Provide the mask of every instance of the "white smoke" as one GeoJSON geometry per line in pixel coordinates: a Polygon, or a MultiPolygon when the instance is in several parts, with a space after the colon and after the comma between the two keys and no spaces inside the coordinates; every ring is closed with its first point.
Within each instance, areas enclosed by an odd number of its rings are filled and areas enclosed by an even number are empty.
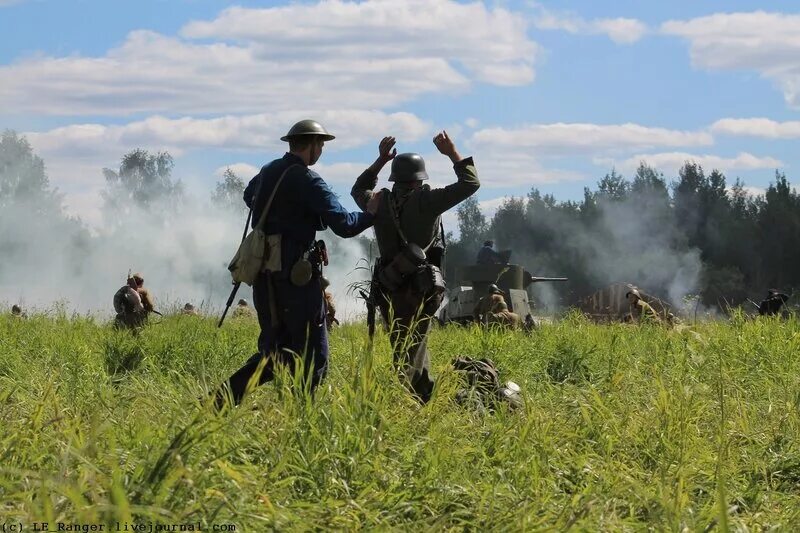
{"type": "MultiPolygon", "coordinates": [[[[28,203],[20,202],[6,207],[0,215],[0,241],[3,245],[3,260],[0,269],[0,302],[21,304],[27,310],[49,310],[59,301],[66,310],[106,317],[113,315],[112,298],[117,289],[124,285],[129,271],[142,273],[147,287],[155,297],[157,310],[170,313],[188,301],[207,314],[218,314],[223,308],[232,287],[227,265],[241,239],[246,211],[235,212],[214,206],[209,202],[189,197],[179,207],[162,202],[148,210],[133,208],[121,219],[115,219],[116,213],[106,213],[105,225],[90,230],[78,221],[66,221],[50,215],[39,217],[28,203]]],[[[326,270],[337,305],[339,320],[357,318],[361,303],[347,293],[347,285],[366,274],[354,269],[363,254],[357,241],[340,239],[328,233],[318,235],[327,240],[330,252],[330,264],[326,270]]],[[[242,284],[236,297],[252,300],[252,289],[242,284]]]]}

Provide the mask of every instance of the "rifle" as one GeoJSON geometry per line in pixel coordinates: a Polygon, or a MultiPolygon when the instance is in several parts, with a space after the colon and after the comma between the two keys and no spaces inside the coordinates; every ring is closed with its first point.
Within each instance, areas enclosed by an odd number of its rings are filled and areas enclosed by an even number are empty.
{"type": "MultiPolygon", "coordinates": [[[[238,290],[242,282],[234,282],[232,290],[226,303],[226,306],[220,319],[217,327],[221,328],[225,318],[232,304],[238,290]]],[[[246,237],[248,228],[249,228],[252,215],[252,208],[251,206],[246,220],[241,241],[243,243],[246,237]]],[[[260,182],[259,186],[251,205],[254,205],[257,196],[260,189],[260,182]]]]}
{"type": "Polygon", "coordinates": [[[361,297],[365,300],[367,308],[367,313],[368,335],[371,342],[375,332],[375,302],[373,296],[374,285],[371,281],[370,286],[370,293],[369,295],[362,290],[359,290],[361,297]]]}
{"type": "Polygon", "coordinates": [[[761,309],[759,305],[757,304],[752,300],[748,298],[747,301],[753,305],[759,313],[761,313],[761,309]]]}

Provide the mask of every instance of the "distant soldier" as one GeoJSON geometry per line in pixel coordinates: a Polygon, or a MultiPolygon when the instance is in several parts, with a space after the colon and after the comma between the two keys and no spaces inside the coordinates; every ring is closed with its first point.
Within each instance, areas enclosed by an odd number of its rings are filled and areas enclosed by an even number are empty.
{"type": "Polygon", "coordinates": [[[324,276],[322,276],[320,281],[325,303],[326,312],[325,319],[326,327],[328,331],[332,330],[333,325],[339,325],[339,321],[335,318],[336,310],[335,303],[331,292],[326,289],[330,286],[329,280],[324,276]]]}
{"type": "Polygon", "coordinates": [[[494,250],[494,243],[492,240],[488,240],[483,243],[483,247],[479,250],[476,261],[477,264],[485,265],[492,264],[504,264],[505,262],[502,255],[494,250]]]}
{"type": "Polygon", "coordinates": [[[113,299],[114,308],[117,314],[115,320],[116,327],[123,327],[134,328],[146,324],[149,312],[155,312],[153,300],[149,292],[144,286],[144,280],[141,274],[137,273],[127,279],[127,283],[116,292],[113,299]]]}
{"type": "Polygon", "coordinates": [[[242,318],[255,318],[255,314],[254,310],[250,307],[246,299],[240,299],[237,303],[237,305],[233,312],[232,317],[233,319],[242,318]]]}
{"type": "Polygon", "coordinates": [[[473,317],[476,322],[485,323],[487,322],[488,316],[492,311],[492,309],[498,308],[499,304],[507,305],[504,298],[504,292],[498,288],[497,284],[491,284],[488,289],[488,293],[479,299],[473,310],[473,317]]]}
{"type": "Polygon", "coordinates": [[[331,331],[334,325],[339,325],[339,320],[335,317],[336,311],[335,305],[331,291],[324,291],[324,296],[326,307],[326,326],[329,332],[331,331]]]}
{"type": "Polygon", "coordinates": [[[195,307],[190,303],[186,303],[182,309],[181,310],[181,314],[185,315],[198,316],[199,316],[199,313],[195,307]]]}
{"type": "Polygon", "coordinates": [[[445,131],[435,135],[433,141],[439,152],[451,159],[457,180],[443,188],[432,188],[422,182],[428,178],[423,158],[416,153],[396,154],[394,137],[386,137],[380,142],[378,159],[358,178],[351,191],[352,197],[363,210],[377,194],[378,172],[392,160],[390,181],[394,183],[391,191],[384,189],[375,218],[375,233],[380,255],[373,277],[376,302],[383,318],[390,327],[390,339],[393,349],[393,361],[401,379],[421,403],[429,402],[435,384],[430,375],[427,339],[432,320],[443,299],[444,285],[441,269],[445,248],[441,227],[441,215],[476,192],[480,185],[472,157],[462,158],[445,131]]]}
{"type": "Polygon", "coordinates": [[[16,304],[14,304],[13,306],[12,304],[11,314],[13,317],[20,318],[27,318],[27,314],[23,312],[20,306],[16,304]]]}
{"type": "Polygon", "coordinates": [[[771,316],[778,315],[784,305],[788,301],[789,296],[774,289],[769,289],[768,292],[767,298],[761,301],[758,307],[759,314],[763,316],[771,316]]]}
{"type": "Polygon", "coordinates": [[[661,323],[661,319],[653,307],[643,299],[642,299],[638,290],[634,288],[626,293],[626,297],[630,305],[630,313],[631,321],[646,322],[661,323]]]}
{"type": "Polygon", "coordinates": [[[486,321],[489,326],[494,324],[515,329],[522,327],[522,320],[519,315],[510,311],[505,301],[501,301],[495,303],[487,316],[486,321]]]}

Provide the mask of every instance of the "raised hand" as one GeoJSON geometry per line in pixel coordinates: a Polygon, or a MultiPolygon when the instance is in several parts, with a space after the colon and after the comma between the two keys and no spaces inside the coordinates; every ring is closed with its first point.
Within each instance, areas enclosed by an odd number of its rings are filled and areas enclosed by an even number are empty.
{"type": "Polygon", "coordinates": [[[396,139],[391,136],[387,136],[382,139],[379,145],[379,160],[384,164],[393,159],[397,155],[397,151],[394,147],[396,143],[396,139]]]}
{"type": "Polygon", "coordinates": [[[445,130],[442,131],[442,132],[433,137],[433,142],[440,153],[449,157],[454,163],[460,160],[461,158],[457,151],[454,143],[445,130]]]}

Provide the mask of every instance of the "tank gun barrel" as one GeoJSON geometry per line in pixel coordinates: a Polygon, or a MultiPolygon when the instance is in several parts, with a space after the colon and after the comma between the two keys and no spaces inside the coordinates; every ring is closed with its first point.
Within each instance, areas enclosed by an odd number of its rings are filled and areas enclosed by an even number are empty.
{"type": "Polygon", "coordinates": [[[523,287],[528,287],[531,283],[542,282],[565,282],[569,279],[565,277],[542,277],[534,276],[527,271],[524,271],[523,276],[523,287]]]}

